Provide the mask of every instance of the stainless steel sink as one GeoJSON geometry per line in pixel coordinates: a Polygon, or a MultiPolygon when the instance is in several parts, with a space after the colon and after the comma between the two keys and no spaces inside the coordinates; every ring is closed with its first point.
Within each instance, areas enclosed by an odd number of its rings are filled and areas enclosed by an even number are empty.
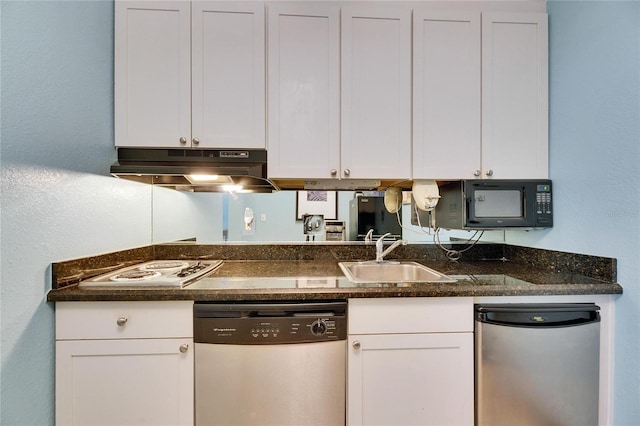
{"type": "Polygon", "coordinates": [[[386,261],[381,262],[371,261],[364,261],[362,262],[339,262],[339,266],[345,275],[351,282],[358,283],[397,283],[416,282],[439,283],[455,282],[455,280],[441,273],[415,262],[408,262],[386,261]]]}

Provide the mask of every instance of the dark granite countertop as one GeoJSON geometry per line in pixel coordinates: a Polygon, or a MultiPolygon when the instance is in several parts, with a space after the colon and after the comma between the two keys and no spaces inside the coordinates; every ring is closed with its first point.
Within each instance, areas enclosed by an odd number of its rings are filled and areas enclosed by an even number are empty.
{"type": "MultiPolygon", "coordinates": [[[[226,301],[265,300],[340,300],[351,298],[412,297],[571,295],[622,294],[622,287],[615,282],[615,258],[611,266],[602,258],[582,259],[598,268],[597,272],[585,268],[573,258],[560,261],[556,251],[552,267],[548,266],[550,259],[524,262],[511,260],[492,252],[490,261],[481,256],[464,261],[452,262],[438,255],[416,255],[415,250],[398,251],[402,259],[416,261],[456,279],[454,283],[391,283],[359,284],[351,283],[343,274],[338,265],[339,260],[350,260],[348,255],[338,259],[316,254],[309,260],[304,248],[295,251],[297,256],[281,256],[271,247],[271,261],[255,254],[255,246],[252,260],[237,259],[243,255],[224,256],[215,250],[206,257],[223,259],[225,263],[208,276],[183,288],[81,288],[60,276],[58,282],[64,284],[48,292],[47,301],[140,301],[163,300],[226,301]],[[558,263],[569,263],[564,266],[558,263]]],[[[164,247],[154,253],[153,258],[177,258],[176,251],[164,247]]],[[[56,264],[55,272],[75,270],[68,264],[56,264]]],[[[196,259],[193,249],[179,252],[182,257],[191,256],[196,259]]],[[[370,259],[368,254],[362,256],[362,247],[355,257],[370,259]]],[[[510,257],[518,259],[517,253],[509,252],[510,257]]]]}

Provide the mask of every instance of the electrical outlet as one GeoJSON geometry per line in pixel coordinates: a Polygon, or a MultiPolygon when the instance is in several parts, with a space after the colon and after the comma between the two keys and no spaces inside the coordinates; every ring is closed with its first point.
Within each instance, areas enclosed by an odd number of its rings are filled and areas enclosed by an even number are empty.
{"type": "Polygon", "coordinates": [[[267,219],[266,213],[261,213],[260,216],[260,220],[261,222],[265,222],[267,219]]]}

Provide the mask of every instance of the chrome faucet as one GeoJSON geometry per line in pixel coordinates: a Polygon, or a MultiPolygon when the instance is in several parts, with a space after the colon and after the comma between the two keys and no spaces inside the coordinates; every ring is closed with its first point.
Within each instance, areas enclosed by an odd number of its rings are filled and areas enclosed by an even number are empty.
{"type": "Polygon", "coordinates": [[[365,243],[371,243],[372,241],[372,237],[374,229],[372,227],[366,234],[364,240],[365,243]]]}
{"type": "Polygon", "coordinates": [[[386,233],[379,238],[376,242],[376,262],[382,262],[385,256],[400,245],[406,245],[407,241],[404,239],[398,240],[391,244],[387,249],[383,251],[383,241],[386,236],[391,235],[390,233],[386,233]]]}

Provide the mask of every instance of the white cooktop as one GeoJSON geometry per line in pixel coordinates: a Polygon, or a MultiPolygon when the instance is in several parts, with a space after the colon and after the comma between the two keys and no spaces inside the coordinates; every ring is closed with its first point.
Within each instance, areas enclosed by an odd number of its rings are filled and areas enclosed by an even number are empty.
{"type": "Polygon", "coordinates": [[[192,260],[155,260],[120,269],[79,282],[79,287],[135,288],[140,287],[183,287],[213,271],[222,264],[221,260],[196,261],[192,260]]]}

